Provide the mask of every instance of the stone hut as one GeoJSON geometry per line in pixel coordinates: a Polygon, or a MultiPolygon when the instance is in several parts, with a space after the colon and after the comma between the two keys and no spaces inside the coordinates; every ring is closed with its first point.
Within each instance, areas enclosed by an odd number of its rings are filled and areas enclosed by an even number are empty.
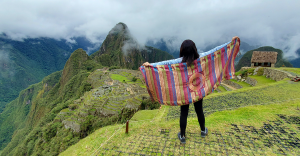
{"type": "Polygon", "coordinates": [[[259,66],[264,67],[275,67],[275,65],[277,58],[277,54],[278,54],[277,52],[267,51],[254,51],[252,55],[251,62],[251,67],[255,67],[259,66]]]}

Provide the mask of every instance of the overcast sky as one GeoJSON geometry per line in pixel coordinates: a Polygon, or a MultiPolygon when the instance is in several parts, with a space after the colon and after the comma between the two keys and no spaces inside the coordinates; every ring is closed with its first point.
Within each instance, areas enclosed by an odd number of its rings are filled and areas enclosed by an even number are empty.
{"type": "Polygon", "coordinates": [[[20,39],[30,37],[46,37],[63,38],[68,39],[74,36],[87,36],[91,41],[97,42],[96,38],[100,36],[105,37],[111,28],[115,26],[118,22],[122,22],[126,24],[135,38],[141,43],[145,43],[147,39],[162,38],[176,38],[173,47],[178,48],[184,39],[192,39],[199,48],[212,43],[229,41],[234,36],[239,36],[241,40],[253,45],[268,45],[280,48],[286,53],[286,57],[291,56],[295,56],[295,50],[300,47],[300,0],[196,0],[155,0],[151,1],[141,0],[108,0],[106,1],[96,0],[0,0],[0,32],[5,33],[14,39],[20,39]]]}

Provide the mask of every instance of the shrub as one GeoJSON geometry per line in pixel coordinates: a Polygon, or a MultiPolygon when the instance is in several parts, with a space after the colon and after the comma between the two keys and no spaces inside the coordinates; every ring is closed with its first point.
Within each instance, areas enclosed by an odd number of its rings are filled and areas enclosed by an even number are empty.
{"type": "Polygon", "coordinates": [[[71,104],[68,106],[70,110],[74,110],[78,108],[78,105],[76,104],[71,104]]]}
{"type": "Polygon", "coordinates": [[[264,72],[264,68],[259,68],[257,72],[257,76],[262,76],[264,72]]]}
{"type": "Polygon", "coordinates": [[[109,66],[109,71],[113,70],[114,69],[120,69],[120,67],[118,66],[111,66],[110,68],[109,66]]]}
{"type": "Polygon", "coordinates": [[[140,109],[143,110],[151,110],[160,108],[160,104],[157,102],[153,102],[150,100],[143,100],[140,106],[140,109]]]}
{"type": "Polygon", "coordinates": [[[123,108],[121,111],[120,115],[119,113],[119,122],[120,120],[122,124],[123,123],[132,118],[134,114],[135,114],[137,110],[128,108],[123,108]]]}
{"type": "Polygon", "coordinates": [[[88,66],[85,68],[89,71],[93,69],[93,67],[92,66],[88,66]]]}
{"type": "Polygon", "coordinates": [[[255,69],[253,68],[249,69],[247,71],[248,74],[253,74],[255,69]]]}
{"type": "Polygon", "coordinates": [[[246,76],[247,72],[247,70],[245,70],[241,72],[241,76],[244,77],[246,76]]]}
{"type": "Polygon", "coordinates": [[[132,79],[133,82],[136,82],[137,80],[138,79],[134,76],[132,79]]]}

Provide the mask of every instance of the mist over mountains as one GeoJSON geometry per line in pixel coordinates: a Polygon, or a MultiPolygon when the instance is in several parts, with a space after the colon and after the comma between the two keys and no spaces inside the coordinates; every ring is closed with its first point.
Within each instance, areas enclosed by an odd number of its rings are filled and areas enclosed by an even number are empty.
{"type": "Polygon", "coordinates": [[[73,42],[71,43],[64,39],[58,40],[51,38],[28,38],[21,41],[13,40],[9,38],[6,34],[0,35],[0,113],[7,102],[9,102],[16,98],[21,90],[27,87],[32,84],[36,83],[40,81],[46,76],[56,71],[62,70],[67,60],[72,52],[78,48],[82,48],[91,53],[99,49],[100,45],[99,43],[93,43],[88,40],[84,37],[73,38],[73,42]]]}
{"type": "MultiPolygon", "coordinates": [[[[89,95],[82,98],[85,94],[93,89],[97,90],[97,86],[113,82],[106,70],[118,68],[129,69],[133,69],[134,72],[127,75],[133,74],[143,62],[157,62],[174,58],[178,58],[180,44],[176,38],[164,39],[148,40],[146,45],[141,44],[131,33],[125,23],[120,22],[111,29],[102,44],[96,44],[83,37],[74,38],[72,42],[63,39],[57,40],[50,38],[29,38],[22,41],[11,40],[4,35],[0,40],[0,70],[1,74],[0,78],[2,102],[1,105],[3,110],[0,116],[0,149],[3,149],[4,154],[16,154],[29,155],[33,153],[45,155],[56,155],[88,135],[98,128],[116,122],[121,119],[124,121],[132,115],[136,110],[132,110],[131,106],[132,102],[141,102],[134,98],[130,100],[124,105],[118,105],[118,111],[106,110],[115,115],[109,116],[103,112],[102,106],[108,103],[106,98],[96,102],[89,95]],[[125,105],[128,110],[124,111],[125,105]],[[95,71],[100,72],[95,75],[95,71]],[[82,102],[85,97],[86,102],[82,102]]],[[[280,49],[276,49],[272,47],[262,47],[258,48],[250,45],[245,42],[241,42],[241,53],[246,55],[241,55],[240,58],[249,61],[243,61],[249,63],[250,54],[252,49],[263,50],[275,50],[281,53],[279,59],[285,54],[280,49]]],[[[203,47],[197,47],[199,52],[204,52],[224,43],[216,42],[203,47]]],[[[278,66],[290,64],[288,62],[278,62],[278,66]]]]}
{"type": "MultiPolygon", "coordinates": [[[[180,53],[179,51],[181,44],[181,43],[174,41],[176,39],[165,39],[161,38],[161,39],[148,40],[146,43],[146,45],[152,46],[156,48],[160,49],[169,53],[173,55],[174,58],[178,58],[180,53]]],[[[240,61],[239,60],[243,54],[250,50],[257,48],[259,46],[253,46],[248,44],[248,43],[241,41],[240,51],[242,55],[238,56],[237,55],[236,61],[240,61]]],[[[217,43],[210,44],[204,47],[197,47],[198,49],[198,53],[205,52],[210,50],[224,43],[219,42],[215,42],[217,43]]],[[[227,40],[230,41],[230,40],[231,39],[227,40]]],[[[195,44],[197,44],[196,42],[195,44]]]]}
{"type": "MultiPolygon", "coordinates": [[[[157,62],[174,58],[171,55],[164,51],[148,46],[140,46],[136,40],[132,37],[126,24],[122,23],[118,23],[113,27],[101,46],[98,51],[89,56],[82,48],[77,49],[71,53],[66,49],[73,49],[76,45],[68,45],[52,40],[45,39],[33,40],[25,40],[21,42],[27,46],[23,53],[18,51],[20,41],[16,43],[9,52],[23,55],[26,60],[19,65],[21,69],[21,64],[27,65],[29,61],[35,64],[27,67],[36,71],[22,70],[22,73],[17,76],[15,81],[19,81],[23,78],[21,74],[28,74],[28,78],[32,78],[31,74],[36,73],[41,75],[51,71],[49,70],[61,70],[52,73],[39,82],[29,86],[18,94],[19,96],[7,104],[0,115],[0,150],[3,150],[2,155],[29,155],[33,154],[40,155],[57,155],[70,146],[94,131],[95,129],[118,122],[123,122],[130,118],[140,107],[142,96],[148,96],[145,87],[139,78],[141,73],[136,70],[143,62],[157,62]],[[121,74],[119,72],[111,73],[109,71],[116,68],[122,68],[119,70],[135,69],[122,73],[131,78],[131,83],[121,82],[117,82],[112,79],[111,75],[121,74]],[[107,106],[109,100],[116,98],[123,99],[123,102],[115,102],[112,100],[111,105],[107,106]],[[94,96],[83,97],[88,92],[94,96]],[[114,82],[118,86],[110,86],[114,82]],[[82,99],[88,100],[84,103],[82,99]],[[45,43],[50,43],[47,47],[45,43]],[[62,65],[63,70],[59,69],[62,65]],[[99,99],[100,94],[103,98],[99,99]],[[109,99],[106,94],[110,95],[109,99]],[[139,95],[143,93],[147,95],[139,95]],[[104,92],[97,92],[100,90],[104,92]]],[[[5,66],[5,72],[11,70],[5,66]]],[[[4,81],[9,81],[7,77],[4,81]]]]}
{"type": "MultiPolygon", "coordinates": [[[[58,40],[53,38],[48,38],[44,37],[38,38],[27,38],[20,40],[13,40],[3,32],[0,36],[0,107],[0,113],[6,103],[17,97],[19,92],[30,85],[39,82],[44,77],[55,71],[61,70],[72,51],[81,48],[84,50],[99,62],[106,66],[123,66],[132,69],[136,69],[146,60],[152,62],[151,58],[162,57],[159,55],[154,55],[158,51],[165,51],[172,55],[175,59],[179,57],[179,50],[181,43],[178,38],[174,37],[155,39],[148,39],[145,45],[138,41],[132,34],[124,23],[122,24],[117,24],[114,28],[109,31],[107,38],[106,43],[96,42],[91,41],[85,37],[74,37],[70,39],[62,39],[58,40]],[[150,50],[155,57],[149,57],[150,50]],[[106,53],[106,51],[111,51],[110,53],[106,53]],[[133,51],[129,54],[127,51],[133,51]],[[135,62],[132,64],[127,62],[135,62]],[[113,42],[108,41],[110,40],[114,40],[113,42]],[[110,45],[106,44],[110,42],[110,45]]],[[[258,48],[259,47],[248,44],[241,39],[241,44],[240,51],[242,55],[238,56],[235,61],[238,62],[245,52],[258,48]]],[[[294,67],[300,67],[300,50],[298,49],[295,56],[288,58],[294,67]]],[[[218,42],[209,44],[204,47],[197,46],[199,52],[204,52],[224,43],[218,42]]],[[[98,37],[98,40],[104,40],[104,37],[98,37]]],[[[283,50],[283,58],[287,52],[283,50]]]]}
{"type": "MultiPolygon", "coordinates": [[[[160,49],[169,53],[175,58],[179,58],[179,51],[181,43],[178,42],[176,38],[175,39],[169,38],[170,39],[164,38],[160,38],[162,39],[149,39],[146,43],[146,45],[152,46],[156,48],[160,49]]],[[[236,65],[243,56],[246,52],[256,49],[260,47],[269,47],[271,46],[265,45],[260,45],[262,46],[255,45],[251,45],[241,39],[240,51],[241,55],[238,55],[235,60],[236,65]]],[[[293,66],[294,67],[300,68],[300,47],[296,52],[297,55],[293,56],[295,57],[286,57],[290,55],[286,53],[288,52],[281,48],[280,52],[281,54],[280,59],[284,58],[286,60],[290,62],[293,66]]],[[[210,44],[204,47],[197,47],[199,53],[208,51],[222,44],[224,44],[220,42],[215,42],[217,43],[210,44]]],[[[271,49],[269,48],[260,48],[262,49],[266,49],[273,50],[277,51],[279,49],[271,47],[271,49]]]]}

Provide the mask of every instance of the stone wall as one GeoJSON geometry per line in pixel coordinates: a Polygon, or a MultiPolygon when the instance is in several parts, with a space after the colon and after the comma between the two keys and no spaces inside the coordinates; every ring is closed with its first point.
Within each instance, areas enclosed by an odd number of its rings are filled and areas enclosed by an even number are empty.
{"type": "Polygon", "coordinates": [[[237,89],[244,88],[242,86],[229,80],[223,80],[222,83],[226,84],[233,87],[237,89]]]}
{"type": "Polygon", "coordinates": [[[255,86],[257,83],[257,81],[256,80],[249,77],[247,77],[245,81],[247,83],[251,85],[251,86],[255,86]]]}
{"type": "Polygon", "coordinates": [[[224,87],[226,91],[231,91],[231,89],[225,85],[221,83],[221,87],[222,85],[224,87]]]}
{"type": "Polygon", "coordinates": [[[292,78],[294,77],[290,74],[284,71],[279,70],[272,68],[265,68],[264,71],[263,75],[267,77],[267,78],[271,78],[272,80],[279,81],[285,78],[292,78]]]}

